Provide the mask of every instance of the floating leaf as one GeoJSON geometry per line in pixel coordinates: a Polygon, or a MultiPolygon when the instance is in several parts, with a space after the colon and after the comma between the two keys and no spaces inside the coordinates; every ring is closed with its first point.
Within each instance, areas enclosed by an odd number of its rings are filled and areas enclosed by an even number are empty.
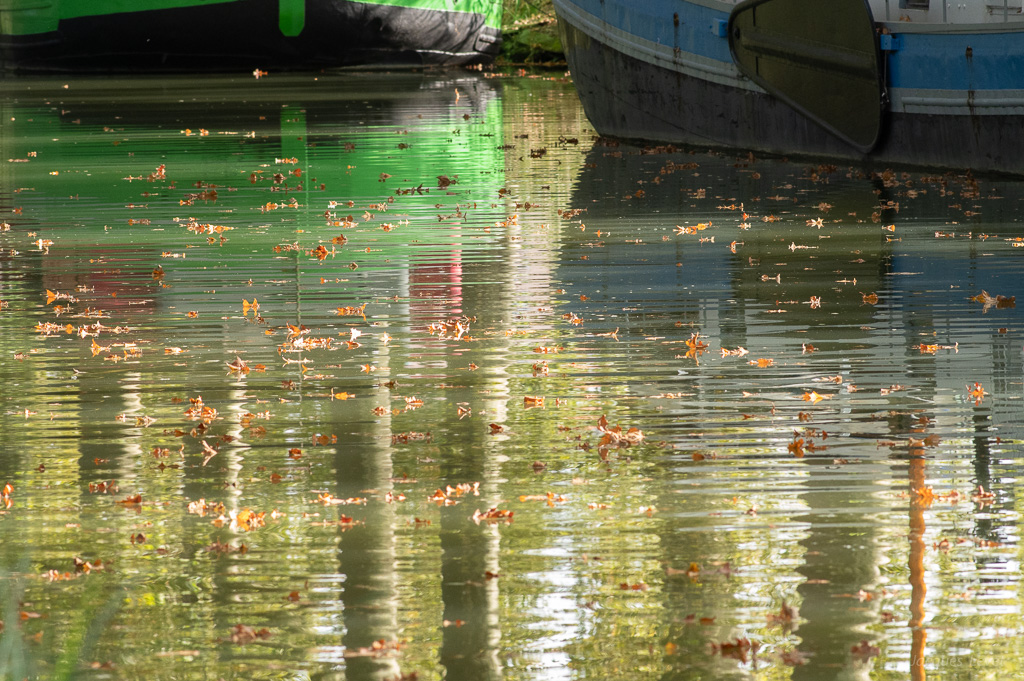
{"type": "Polygon", "coordinates": [[[477,525],[482,521],[503,521],[509,524],[512,520],[513,512],[509,510],[500,509],[494,507],[482,512],[478,509],[471,518],[477,525]]]}
{"type": "Polygon", "coordinates": [[[987,312],[992,306],[998,309],[1015,308],[1015,296],[1008,297],[1001,295],[992,296],[983,290],[979,294],[969,299],[974,302],[979,302],[983,304],[983,312],[987,312]]]}
{"type": "Polygon", "coordinates": [[[259,640],[267,640],[272,636],[267,628],[255,629],[246,625],[238,624],[233,627],[229,638],[231,642],[240,645],[244,645],[259,640]]]}

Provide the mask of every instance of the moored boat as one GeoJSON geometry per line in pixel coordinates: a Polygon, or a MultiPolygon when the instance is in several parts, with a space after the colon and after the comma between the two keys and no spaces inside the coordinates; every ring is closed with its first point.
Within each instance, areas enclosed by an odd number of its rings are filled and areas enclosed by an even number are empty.
{"type": "Polygon", "coordinates": [[[470,65],[492,61],[500,46],[501,0],[380,0],[371,3],[354,0],[154,0],[144,3],[126,3],[121,0],[8,0],[0,3],[0,69],[11,71],[101,72],[166,71],[221,71],[234,69],[313,68],[379,65],[470,65]]]}
{"type": "Polygon", "coordinates": [[[555,0],[568,63],[587,115],[600,134],[633,139],[892,164],[1024,174],[1024,19],[1020,0],[973,0],[953,6],[936,0],[700,0],[555,0]]]}

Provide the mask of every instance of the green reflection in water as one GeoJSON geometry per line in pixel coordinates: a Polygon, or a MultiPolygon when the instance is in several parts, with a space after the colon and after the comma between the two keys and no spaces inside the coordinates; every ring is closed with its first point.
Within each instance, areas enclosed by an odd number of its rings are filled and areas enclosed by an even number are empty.
{"type": "Polygon", "coordinates": [[[0,513],[6,593],[23,585],[24,622],[4,629],[46,677],[58,672],[58,649],[81,632],[78,606],[99,583],[125,586],[119,610],[79,669],[85,678],[206,678],[606,678],[1011,678],[1021,666],[1016,476],[1024,333],[1016,307],[969,300],[981,292],[1013,296],[1019,283],[1013,185],[962,178],[889,175],[593,142],[570,84],[559,78],[494,77],[462,72],[157,80],[3,81],[0,89],[0,478],[12,485],[0,513]],[[616,427],[642,429],[644,440],[627,447],[616,427]],[[491,508],[514,512],[511,521],[478,517],[491,508]],[[966,388],[977,381],[989,394],[973,399],[966,388]],[[995,496],[970,499],[978,484],[995,496]]]}

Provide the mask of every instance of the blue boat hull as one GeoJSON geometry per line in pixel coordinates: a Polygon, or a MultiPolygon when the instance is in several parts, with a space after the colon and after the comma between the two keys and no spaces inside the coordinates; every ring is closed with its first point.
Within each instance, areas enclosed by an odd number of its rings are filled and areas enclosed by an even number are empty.
{"type": "MultiPolygon", "coordinates": [[[[707,147],[726,147],[780,155],[856,161],[873,165],[899,165],[1024,174],[1024,99],[1015,88],[963,78],[956,66],[989,44],[1003,50],[1008,64],[1024,63],[1024,33],[1012,32],[1012,42],[995,33],[973,43],[980,47],[971,50],[972,36],[950,37],[957,51],[946,66],[937,65],[946,81],[935,88],[922,87],[932,79],[923,66],[935,60],[927,52],[916,55],[908,50],[916,36],[909,36],[903,51],[887,54],[887,86],[893,99],[884,115],[883,134],[878,144],[869,154],[857,150],[794,109],[744,79],[727,59],[724,36],[713,34],[729,15],[685,2],[673,5],[680,10],[668,15],[664,23],[676,27],[668,35],[651,33],[654,22],[633,21],[625,4],[616,5],[623,13],[615,13],[615,0],[600,3],[602,16],[593,13],[584,0],[557,0],[556,7],[569,66],[587,116],[600,134],[619,138],[707,147]],[[631,32],[611,24],[633,27],[631,32]],[[695,13],[685,14],[688,5],[695,13]]],[[[990,75],[989,64],[977,70],[990,75]]],[[[943,49],[941,44],[931,46],[932,51],[943,49]]]]}

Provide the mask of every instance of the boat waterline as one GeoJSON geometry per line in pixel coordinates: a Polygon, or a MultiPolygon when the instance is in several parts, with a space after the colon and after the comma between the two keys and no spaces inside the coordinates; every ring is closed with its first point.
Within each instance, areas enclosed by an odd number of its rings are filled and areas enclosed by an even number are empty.
{"type": "Polygon", "coordinates": [[[1019,136],[1014,133],[1024,115],[1024,87],[1013,79],[1016,64],[1024,63],[1024,24],[1017,22],[976,25],[934,25],[926,32],[920,25],[895,22],[879,25],[883,33],[879,46],[884,106],[877,143],[868,135],[854,145],[827,122],[848,116],[854,128],[864,116],[844,111],[844,105],[829,103],[817,123],[804,112],[815,100],[847,102],[849,112],[865,105],[869,112],[880,92],[858,94],[838,70],[820,82],[807,79],[797,87],[813,88],[800,95],[810,104],[794,109],[783,92],[771,94],[744,76],[729,52],[728,18],[742,8],[726,2],[685,2],[678,6],[655,2],[639,7],[577,0],[556,0],[568,60],[587,115],[600,133],[621,138],[744,149],[775,154],[851,160],[869,163],[1013,173],[1023,172],[1019,136]],[[903,24],[914,29],[900,34],[903,24]]]}

